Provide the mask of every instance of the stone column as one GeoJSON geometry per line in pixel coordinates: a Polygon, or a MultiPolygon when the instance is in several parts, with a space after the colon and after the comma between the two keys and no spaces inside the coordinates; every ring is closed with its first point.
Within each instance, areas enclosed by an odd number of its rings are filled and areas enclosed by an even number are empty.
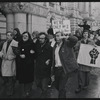
{"type": "Polygon", "coordinates": [[[32,34],[32,15],[30,14],[28,14],[27,18],[28,16],[28,22],[27,29],[30,34],[32,34]]]}
{"type": "Polygon", "coordinates": [[[15,28],[19,28],[19,29],[21,33],[22,34],[25,30],[26,32],[26,13],[15,13],[14,19],[15,17],[14,21],[15,21],[14,25],[15,23],[15,28]]]}
{"type": "Polygon", "coordinates": [[[12,14],[8,14],[6,15],[6,19],[7,25],[6,23],[7,26],[6,27],[7,31],[13,31],[14,27],[14,15],[12,14]]]}
{"type": "Polygon", "coordinates": [[[91,16],[91,2],[89,2],[89,16],[91,16]]]}

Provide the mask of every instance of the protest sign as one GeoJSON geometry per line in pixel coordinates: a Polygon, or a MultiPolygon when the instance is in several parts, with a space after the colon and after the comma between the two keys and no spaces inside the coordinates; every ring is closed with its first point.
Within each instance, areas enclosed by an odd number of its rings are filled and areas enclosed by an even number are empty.
{"type": "Polygon", "coordinates": [[[77,61],[80,65],[81,64],[93,67],[99,67],[100,69],[100,46],[95,47],[91,45],[87,44],[82,44],[81,43],[80,48],[77,61]]]}
{"type": "Polygon", "coordinates": [[[70,34],[71,33],[70,24],[70,20],[63,20],[62,26],[62,30],[64,34],[70,34]]]}
{"type": "Polygon", "coordinates": [[[70,27],[70,20],[66,19],[64,20],[56,19],[58,20],[53,20],[52,23],[54,34],[58,31],[60,31],[64,33],[65,34],[69,34],[71,32],[70,27]]]}

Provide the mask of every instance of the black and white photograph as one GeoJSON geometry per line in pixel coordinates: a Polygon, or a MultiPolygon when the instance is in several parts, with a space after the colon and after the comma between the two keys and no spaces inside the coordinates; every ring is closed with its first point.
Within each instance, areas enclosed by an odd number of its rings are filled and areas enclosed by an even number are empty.
{"type": "Polygon", "coordinates": [[[100,2],[68,2],[5,2],[1,1],[0,4],[0,98],[29,98],[33,99],[40,98],[38,99],[49,98],[100,98],[100,2]]]}

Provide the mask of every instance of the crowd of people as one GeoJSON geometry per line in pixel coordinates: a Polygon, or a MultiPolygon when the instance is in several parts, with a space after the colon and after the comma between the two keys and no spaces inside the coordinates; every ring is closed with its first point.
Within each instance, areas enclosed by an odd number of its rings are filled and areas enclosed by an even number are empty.
{"type": "Polygon", "coordinates": [[[84,29],[80,31],[80,28],[76,31],[74,35],[70,34],[65,36],[63,33],[59,31],[54,34],[52,28],[50,27],[47,31],[47,32],[48,33],[35,31],[31,34],[27,31],[26,31],[21,34],[19,29],[15,28],[13,31],[9,31],[6,33],[7,37],[6,41],[0,44],[0,68],[1,74],[3,81],[3,85],[7,86],[6,87],[6,94],[9,96],[13,95],[14,91],[14,87],[17,80],[18,81],[22,88],[22,92],[24,97],[29,96],[32,88],[33,82],[35,82],[37,86],[38,87],[42,90],[42,94],[46,93],[47,88],[53,85],[55,86],[59,93],[59,98],[66,98],[66,84],[69,78],[73,76],[78,73],[78,87],[75,92],[77,93],[81,91],[82,90],[87,88],[89,84],[89,71],[90,73],[92,67],[80,64],[77,63],[77,59],[81,43],[85,44],[89,44],[95,46],[100,46],[100,29],[96,31],[90,31],[89,29],[90,27],[86,25],[79,25],[80,27],[84,27],[84,29]],[[54,76],[54,79],[52,79],[52,76],[54,76]]]}

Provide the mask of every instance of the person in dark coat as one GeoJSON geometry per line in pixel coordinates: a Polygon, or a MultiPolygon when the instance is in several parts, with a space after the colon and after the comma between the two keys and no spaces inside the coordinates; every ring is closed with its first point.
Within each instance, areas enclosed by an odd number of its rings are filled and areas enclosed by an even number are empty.
{"type": "Polygon", "coordinates": [[[78,25],[79,27],[83,27],[83,33],[86,29],[87,30],[89,31],[91,27],[89,26],[91,25],[88,25],[86,20],[83,20],[83,25],[79,24],[78,25]]]}
{"type": "Polygon", "coordinates": [[[42,91],[43,95],[46,91],[48,86],[49,79],[51,74],[51,70],[52,58],[52,48],[49,44],[46,33],[42,32],[40,32],[38,38],[39,42],[37,42],[36,47],[37,54],[36,59],[36,78],[37,82],[36,80],[37,87],[40,87],[42,91]]]}
{"type": "MultiPolygon", "coordinates": [[[[17,41],[18,42],[22,41],[21,40],[21,34],[19,28],[14,28],[13,32],[14,36],[13,39],[17,41]]],[[[14,48],[13,48],[16,53],[15,52],[16,56],[16,60],[15,58],[16,62],[16,73],[18,70],[18,63],[19,65],[18,60],[18,56],[19,52],[18,49],[14,48]],[[16,50],[15,51],[15,49],[16,49],[16,50]]],[[[16,75],[15,82],[17,81],[17,76],[19,75],[16,75]]]]}
{"type": "Polygon", "coordinates": [[[34,43],[33,43],[30,35],[29,32],[26,32],[22,33],[22,39],[19,43],[18,45],[20,52],[19,59],[18,60],[18,64],[19,62],[18,67],[19,67],[16,75],[18,75],[17,78],[18,76],[19,83],[24,84],[24,91],[22,92],[24,92],[23,96],[28,96],[30,92],[34,79],[34,64],[35,54],[35,50],[34,43]]]}
{"type": "Polygon", "coordinates": [[[53,66],[55,81],[54,80],[54,85],[58,91],[59,93],[58,99],[59,98],[66,98],[66,84],[68,80],[71,76],[74,76],[77,71],[78,67],[78,66],[75,56],[73,48],[77,42],[78,41],[77,37],[73,36],[64,36],[62,32],[58,31],[60,32],[56,32],[55,34],[55,38],[56,42],[54,46],[53,55],[53,63],[52,67],[53,66]]]}
{"type": "MultiPolygon", "coordinates": [[[[47,31],[48,35],[49,41],[50,46],[53,47],[55,43],[55,41],[53,29],[51,26],[47,31]]],[[[50,77],[50,81],[49,82],[48,87],[51,87],[52,83],[53,83],[51,79],[52,74],[50,77]]],[[[51,68],[51,70],[52,70],[52,69],[51,68]]]]}

